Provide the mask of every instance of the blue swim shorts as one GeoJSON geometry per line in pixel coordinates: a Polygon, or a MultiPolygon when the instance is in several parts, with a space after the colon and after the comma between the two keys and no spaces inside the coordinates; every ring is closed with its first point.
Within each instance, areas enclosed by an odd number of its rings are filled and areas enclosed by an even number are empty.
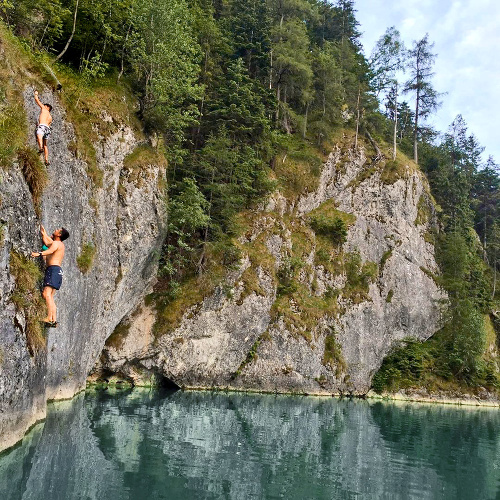
{"type": "Polygon", "coordinates": [[[62,282],[63,272],[60,266],[56,266],[48,266],[45,271],[45,274],[43,282],[44,287],[48,286],[54,288],[55,290],[59,290],[61,286],[62,282]]]}

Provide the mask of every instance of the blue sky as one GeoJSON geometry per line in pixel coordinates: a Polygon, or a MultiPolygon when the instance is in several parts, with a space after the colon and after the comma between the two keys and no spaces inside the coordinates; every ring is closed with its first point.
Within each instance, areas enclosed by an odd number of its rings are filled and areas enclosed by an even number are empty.
{"type": "Polygon", "coordinates": [[[492,154],[496,162],[500,164],[500,144],[498,131],[500,127],[500,43],[500,0],[354,0],[357,11],[356,17],[359,22],[365,54],[368,58],[373,47],[387,27],[394,26],[399,30],[407,48],[411,47],[413,40],[421,39],[429,32],[429,40],[435,43],[433,52],[437,54],[435,66],[434,87],[439,92],[448,92],[441,99],[443,104],[436,114],[427,121],[444,133],[457,114],[462,114],[469,128],[469,133],[473,133],[485,149],[484,158],[492,154]]]}

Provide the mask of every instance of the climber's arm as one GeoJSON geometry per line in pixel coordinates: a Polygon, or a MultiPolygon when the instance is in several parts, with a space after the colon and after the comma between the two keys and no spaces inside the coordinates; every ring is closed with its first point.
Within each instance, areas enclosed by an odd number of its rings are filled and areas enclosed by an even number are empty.
{"type": "Polygon", "coordinates": [[[44,109],[44,107],[41,101],[39,100],[38,96],[38,92],[36,89],[34,92],[34,97],[35,101],[40,108],[43,109],[44,109]]]}
{"type": "Polygon", "coordinates": [[[51,244],[51,245],[48,249],[41,252],[32,252],[31,255],[33,257],[42,256],[44,257],[53,254],[59,248],[60,244],[60,242],[56,241],[51,244]]]}
{"type": "Polygon", "coordinates": [[[42,238],[44,245],[49,246],[53,243],[54,240],[47,234],[45,229],[43,225],[40,225],[40,230],[42,238]]]}

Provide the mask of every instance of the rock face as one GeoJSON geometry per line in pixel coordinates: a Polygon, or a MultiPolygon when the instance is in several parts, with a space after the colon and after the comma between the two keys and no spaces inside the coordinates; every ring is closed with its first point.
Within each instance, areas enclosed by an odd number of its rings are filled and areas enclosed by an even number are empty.
{"type": "Polygon", "coordinates": [[[276,193],[262,212],[254,214],[250,228],[239,240],[243,256],[239,268],[231,273],[212,295],[185,311],[181,323],[162,330],[167,332],[155,337],[153,309],[145,306],[128,319],[129,328],[117,342],[108,343],[94,371],[95,376],[116,373],[137,383],[149,383],[151,377],[160,374],[182,387],[212,387],[323,394],[366,394],[372,377],[391,348],[405,338],[426,340],[440,327],[440,302],[445,298],[431,277],[437,271],[430,231],[435,225],[432,202],[425,179],[415,166],[367,159],[364,150],[337,149],[331,153],[324,166],[316,190],[291,201],[276,193]],[[346,241],[334,243],[313,224],[314,217],[319,221],[343,219],[348,227],[346,241]]]}
{"type": "MultiPolygon", "coordinates": [[[[33,202],[19,165],[15,164],[2,173],[0,215],[3,237],[0,246],[0,337],[0,450],[14,444],[33,423],[44,416],[46,400],[68,398],[84,388],[87,375],[101,353],[104,343],[121,319],[132,310],[148,291],[156,275],[158,250],[161,245],[165,214],[159,184],[162,169],[157,165],[144,166],[138,173],[124,166],[124,160],[139,144],[130,126],[117,125],[112,133],[95,143],[97,166],[102,173],[102,186],[96,186],[89,178],[87,164],[72,153],[75,136],[73,126],[67,121],[64,109],[48,90],[41,94],[42,102],[53,102],[54,130],[48,141],[50,152],[49,182],[44,191],[41,206],[41,220],[37,217],[33,202]],[[46,330],[46,348],[30,355],[26,337],[26,319],[22,312],[17,312],[12,300],[15,284],[10,267],[10,256],[13,251],[26,256],[43,245],[37,229],[41,222],[49,232],[64,225],[70,232],[63,264],[64,275],[62,288],[56,294],[59,327],[46,330]],[[83,250],[95,250],[90,270],[84,273],[78,268],[77,261],[83,250]]],[[[32,89],[25,89],[25,104],[29,123],[34,129],[39,109],[32,99],[32,89]]],[[[103,121],[112,119],[103,111],[103,121]]]]}
{"type": "MultiPolygon", "coordinates": [[[[20,166],[15,163],[0,175],[0,211],[0,377],[0,450],[14,444],[33,423],[45,416],[46,400],[69,398],[84,388],[89,371],[97,378],[115,373],[140,385],[168,380],[182,387],[211,387],[325,394],[366,394],[372,377],[391,348],[405,338],[427,339],[440,325],[440,302],[444,298],[431,277],[437,271],[430,231],[434,226],[433,207],[424,177],[414,166],[367,159],[363,149],[335,148],[324,165],[315,190],[291,200],[276,192],[265,206],[249,215],[247,231],[237,241],[243,257],[211,294],[183,310],[177,323],[159,325],[154,307],[142,304],[154,282],[165,217],[160,187],[162,166],[146,164],[138,166],[124,160],[139,144],[131,127],[117,123],[103,110],[102,121],[114,123],[94,146],[102,183],[90,180],[89,166],[75,150],[75,132],[60,103],[46,90],[41,99],[53,101],[54,131],[49,141],[51,160],[48,183],[37,212],[20,166]],[[16,284],[12,269],[12,254],[25,255],[41,246],[37,228],[42,222],[49,231],[64,225],[71,233],[65,258],[63,287],[56,294],[59,328],[46,331],[45,346],[37,351],[29,350],[28,333],[29,316],[15,302],[16,284]],[[80,259],[86,251],[89,265],[86,271],[80,259]],[[111,335],[120,323],[122,334],[111,335]]],[[[25,105],[29,123],[34,127],[38,111],[29,88],[25,90],[25,105]]]]}

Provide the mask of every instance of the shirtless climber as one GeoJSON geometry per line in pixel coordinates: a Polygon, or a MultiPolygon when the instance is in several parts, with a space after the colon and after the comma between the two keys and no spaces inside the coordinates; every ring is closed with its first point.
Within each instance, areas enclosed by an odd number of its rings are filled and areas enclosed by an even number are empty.
{"type": "Polygon", "coordinates": [[[61,267],[65,251],[65,246],[63,242],[69,237],[69,233],[65,228],[61,228],[54,231],[50,238],[42,225],[40,231],[42,236],[43,242],[48,248],[40,252],[32,252],[32,257],[42,256],[46,258],[47,265],[43,282],[43,296],[46,301],[48,313],[46,318],[42,321],[49,327],[57,327],[56,316],[56,306],[54,300],[54,293],[61,287],[63,273],[61,267]]]}
{"type": "Polygon", "coordinates": [[[45,165],[49,165],[48,153],[47,140],[51,132],[50,126],[52,122],[52,117],[50,113],[53,107],[49,104],[44,104],[39,100],[38,96],[38,92],[36,89],[34,92],[34,98],[37,104],[41,109],[36,130],[36,135],[40,153],[44,153],[45,165]]]}

